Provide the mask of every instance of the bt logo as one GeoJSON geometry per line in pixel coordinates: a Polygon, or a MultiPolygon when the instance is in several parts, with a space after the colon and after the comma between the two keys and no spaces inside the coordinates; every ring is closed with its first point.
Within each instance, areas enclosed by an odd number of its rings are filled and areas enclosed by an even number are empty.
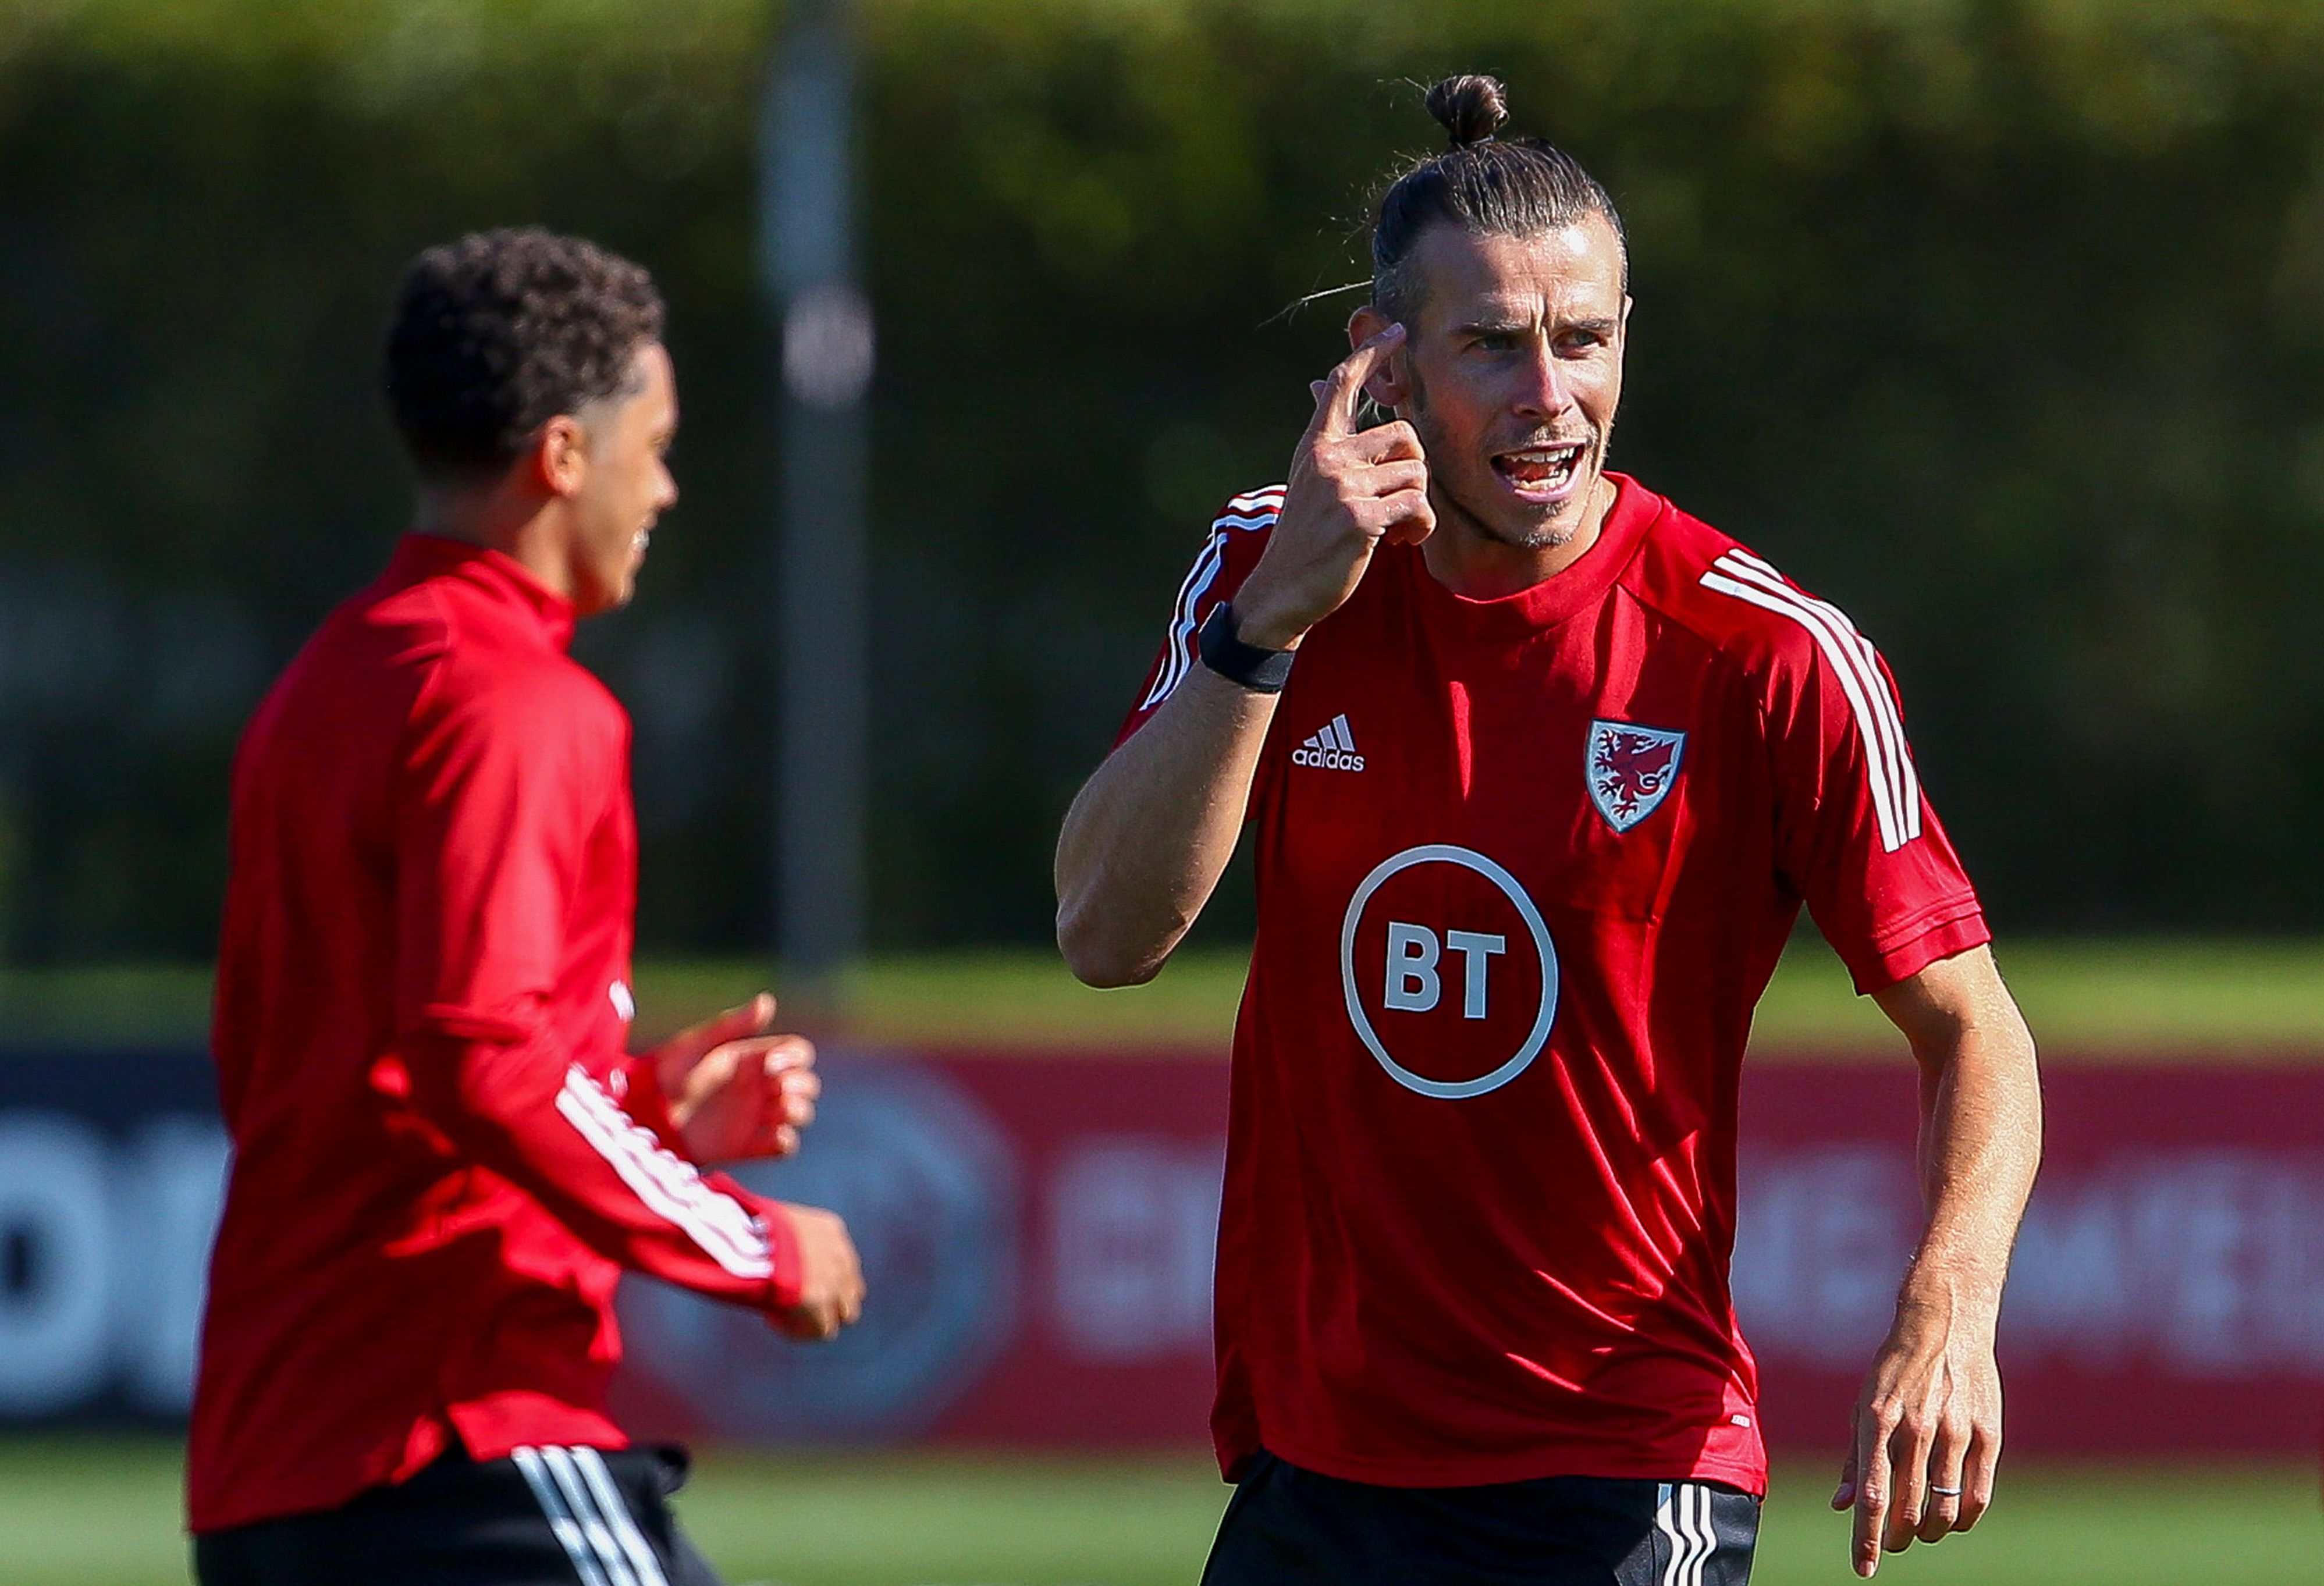
{"type": "MultiPolygon", "coordinates": [[[[1391,1010],[1424,1012],[1434,1010],[1439,1001],[1442,989],[1438,964],[1442,951],[1436,933],[1426,927],[1392,920],[1388,927],[1387,976],[1382,1002],[1391,1010]]],[[[1465,961],[1462,1017],[1474,1021],[1487,1018],[1489,972],[1491,958],[1507,953],[1506,936],[1454,929],[1443,933],[1443,947],[1462,954],[1465,961]]]]}
{"type": "Polygon", "coordinates": [[[1463,1099],[1484,1094],[1510,1083],[1534,1061],[1546,1042],[1556,1011],[1559,979],[1555,951],[1540,911],[1511,872],[1483,854],[1452,844],[1427,844],[1403,851],[1375,867],[1351,895],[1343,920],[1341,945],[1343,996],[1351,1026],[1365,1047],[1399,1085],[1434,1099],[1463,1099]],[[1489,891],[1461,878],[1438,875],[1403,883],[1380,910],[1409,915],[1425,906],[1446,908],[1463,923],[1454,927],[1389,917],[1382,936],[1365,930],[1367,909],[1396,878],[1426,866],[1452,866],[1489,884],[1489,891]],[[1538,978],[1538,1002],[1524,1035],[1494,1017],[1512,995],[1524,998],[1508,1014],[1521,1019],[1538,978]],[[1373,990],[1388,1031],[1407,1047],[1403,1061],[1395,1056],[1366,1002],[1373,990]],[[1513,910],[1523,934],[1475,928],[1513,910]],[[1446,1014],[1416,1023],[1385,1019],[1386,1015],[1434,1015],[1442,1005],[1446,1014]],[[1444,1021],[1457,998],[1459,1021],[1444,1021]]]}

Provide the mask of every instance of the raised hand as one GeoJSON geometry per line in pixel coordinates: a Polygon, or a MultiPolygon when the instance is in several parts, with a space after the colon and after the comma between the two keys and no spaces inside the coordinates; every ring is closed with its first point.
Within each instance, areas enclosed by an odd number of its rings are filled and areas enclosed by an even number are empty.
{"type": "Polygon", "coordinates": [[[1355,589],[1376,548],[1384,541],[1416,543],[1434,530],[1425,455],[1416,430],[1401,420],[1364,430],[1357,428],[1358,401],[1372,373],[1406,341],[1404,327],[1393,324],[1356,348],[1323,380],[1315,383],[1316,410],[1293,456],[1284,503],[1259,561],[1233,598],[1239,637],[1246,643],[1268,649],[1292,649],[1310,627],[1343,604],[1355,589]]]}
{"type": "Polygon", "coordinates": [[[826,1341],[859,1318],[866,1291],[859,1259],[844,1222],[835,1213],[822,1209],[785,1203],[779,1208],[789,1219],[800,1251],[802,1277],[800,1297],[793,1307],[769,1314],[770,1323],[788,1336],[809,1341],[826,1341]]]}
{"type": "Polygon", "coordinates": [[[778,1005],[771,994],[761,993],[747,1004],[724,1011],[671,1037],[653,1053],[657,1080],[671,1117],[695,1161],[706,1165],[791,1154],[799,1148],[799,1131],[812,1121],[820,1088],[813,1045],[801,1036],[768,1032],[778,1005]]]}

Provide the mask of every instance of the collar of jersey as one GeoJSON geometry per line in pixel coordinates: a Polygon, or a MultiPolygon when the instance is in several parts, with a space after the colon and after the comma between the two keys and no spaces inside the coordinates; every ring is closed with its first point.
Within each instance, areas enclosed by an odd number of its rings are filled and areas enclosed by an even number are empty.
{"type": "Polygon", "coordinates": [[[1490,634],[1516,634],[1552,627],[1577,613],[1594,607],[1633,561],[1650,528],[1668,503],[1629,476],[1609,470],[1605,476],[1616,485],[1617,495],[1594,544],[1572,566],[1538,584],[1508,595],[1481,600],[1461,595],[1439,584],[1415,547],[1411,566],[1424,607],[1434,616],[1470,631],[1490,634]]]}
{"type": "Polygon", "coordinates": [[[561,650],[569,645],[576,619],[572,604],[546,587],[519,562],[501,551],[449,538],[409,532],[400,542],[384,577],[389,586],[401,588],[434,577],[451,576],[490,594],[526,615],[546,641],[561,650]]]}

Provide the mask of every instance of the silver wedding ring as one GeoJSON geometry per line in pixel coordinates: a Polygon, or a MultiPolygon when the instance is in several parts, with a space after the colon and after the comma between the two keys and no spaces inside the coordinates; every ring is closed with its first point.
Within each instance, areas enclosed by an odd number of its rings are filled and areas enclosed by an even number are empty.
{"type": "Polygon", "coordinates": [[[1941,1497],[1956,1498],[1961,1496],[1963,1489],[1944,1487],[1932,1484],[1928,1490],[1933,1495],[1941,1497]]]}

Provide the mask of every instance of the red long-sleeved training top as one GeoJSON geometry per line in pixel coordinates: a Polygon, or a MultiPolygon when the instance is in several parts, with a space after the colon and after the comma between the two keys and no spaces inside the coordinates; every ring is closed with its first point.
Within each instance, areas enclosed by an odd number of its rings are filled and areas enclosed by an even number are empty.
{"type": "Polygon", "coordinates": [[[767,1203],[687,1162],[644,1060],[625,1057],[635,868],[626,714],[567,652],[573,612],[504,555],[420,535],[403,541],[383,577],[336,611],[273,688],[247,730],[235,770],[228,891],[218,970],[213,1046],[235,1158],[213,1263],[189,1445],[189,1519],[197,1533],[332,1505],[411,1474],[456,1441],[484,1460],[529,1443],[622,1446],[603,1399],[620,1342],[610,1303],[623,1267],[760,1308],[797,1303],[799,1259],[786,1221],[767,1203]]]}

